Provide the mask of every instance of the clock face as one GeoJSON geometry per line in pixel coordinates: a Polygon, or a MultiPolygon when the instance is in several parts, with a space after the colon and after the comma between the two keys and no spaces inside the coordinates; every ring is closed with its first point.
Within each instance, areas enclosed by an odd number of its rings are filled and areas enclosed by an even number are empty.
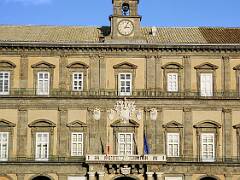
{"type": "Polygon", "coordinates": [[[124,36],[129,35],[133,32],[134,26],[132,22],[128,20],[123,20],[119,22],[118,26],[118,30],[121,35],[126,35],[124,36]]]}

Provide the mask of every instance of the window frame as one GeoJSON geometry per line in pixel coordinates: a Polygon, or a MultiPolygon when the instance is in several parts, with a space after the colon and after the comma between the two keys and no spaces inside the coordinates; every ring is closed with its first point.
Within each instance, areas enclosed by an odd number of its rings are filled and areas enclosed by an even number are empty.
{"type": "Polygon", "coordinates": [[[117,154],[120,155],[121,155],[121,151],[120,147],[121,148],[120,144],[124,144],[125,146],[124,150],[124,154],[121,156],[130,156],[134,154],[133,152],[134,150],[134,140],[133,133],[119,132],[117,136],[118,136],[118,143],[117,141],[118,146],[118,150],[117,154]],[[129,144],[130,144],[131,150],[131,153],[129,154],[127,154],[127,149],[126,145],[129,144]],[[130,142],[126,142],[126,136],[129,135],[130,135],[131,139],[131,142],[129,143],[130,142]],[[120,136],[123,135],[124,135],[125,140],[124,142],[120,142],[120,136]]]}
{"type": "MultiPolygon", "coordinates": [[[[213,133],[201,133],[200,138],[201,143],[200,141],[201,149],[200,147],[201,151],[201,161],[204,162],[214,162],[216,159],[216,154],[215,150],[216,152],[215,141],[215,134],[213,133]],[[204,158],[204,154],[202,153],[204,153],[204,149],[203,136],[210,136],[212,136],[213,140],[212,144],[213,146],[213,150],[212,154],[213,152],[213,157],[211,159],[207,158],[207,159],[204,158]]],[[[208,146],[211,145],[207,142],[207,151],[206,153],[208,154],[207,156],[209,156],[209,152],[208,151],[208,146]]],[[[208,142],[208,137],[207,138],[207,140],[208,142]]]]}
{"type": "Polygon", "coordinates": [[[133,83],[132,77],[132,73],[119,73],[118,76],[118,92],[119,96],[131,96],[132,94],[132,88],[133,90],[132,85],[133,84],[132,81],[133,83]],[[126,90],[128,86],[126,85],[128,81],[129,83],[130,81],[130,92],[126,92],[126,90]],[[125,82],[125,84],[124,88],[125,92],[121,92],[121,90],[123,86],[122,87],[122,82],[125,82]],[[130,80],[127,80],[126,76],[128,75],[130,75],[130,80]],[[121,77],[123,74],[125,77],[124,81],[123,79],[122,81],[121,77]]]}
{"type": "Polygon", "coordinates": [[[50,73],[46,71],[41,71],[37,72],[37,95],[41,95],[39,96],[44,95],[42,96],[46,95],[49,95],[50,93],[50,73]],[[45,81],[46,81],[45,77],[46,73],[48,75],[47,84],[47,89],[46,93],[45,90],[42,92],[40,92],[40,87],[39,88],[40,84],[40,80],[44,81],[43,82],[42,86],[43,86],[41,89],[45,89],[45,81]],[[40,74],[43,74],[43,78],[41,80],[40,78],[40,74]]]}
{"type": "Polygon", "coordinates": [[[35,139],[36,137],[35,144],[36,142],[35,151],[35,160],[38,161],[48,161],[49,159],[49,151],[50,137],[50,133],[48,132],[36,132],[35,139]],[[42,151],[41,151],[39,156],[42,156],[38,158],[38,152],[39,154],[38,150],[38,146],[40,143],[41,147],[42,150],[42,146],[46,144],[42,144],[45,143],[47,144],[46,158],[43,158],[42,155],[42,151]],[[41,136],[46,135],[47,135],[47,142],[40,142],[36,141],[38,140],[38,135],[43,135],[41,136]]]}
{"type": "Polygon", "coordinates": [[[84,133],[82,132],[72,132],[71,135],[71,155],[72,157],[76,157],[83,156],[84,152],[84,133]],[[74,155],[73,146],[74,144],[73,139],[73,135],[81,135],[82,137],[81,136],[82,141],[80,142],[79,143],[78,141],[74,143],[81,144],[81,151],[80,149],[81,153],[80,154],[76,153],[79,155],[74,155]]]}
{"type": "MultiPolygon", "coordinates": [[[[4,92],[5,88],[4,87],[5,85],[4,80],[5,82],[5,77],[1,80],[0,78],[0,81],[3,81],[3,89],[2,87],[3,91],[0,91],[0,95],[9,95],[10,93],[11,86],[10,88],[11,84],[11,75],[10,71],[0,71],[0,75],[1,73],[5,74],[8,74],[8,87],[7,92],[4,92]]],[[[4,74],[3,76],[5,76],[4,74]]]]}
{"type": "Polygon", "coordinates": [[[169,132],[166,134],[167,138],[167,157],[179,157],[180,155],[180,133],[176,132],[172,133],[174,132],[169,132]],[[175,156],[174,151],[175,153],[174,149],[175,151],[174,146],[175,144],[176,146],[176,143],[170,143],[169,141],[169,137],[171,134],[172,136],[175,135],[179,136],[177,138],[177,154],[175,156]],[[173,145],[173,155],[170,155],[169,149],[170,151],[170,145],[173,145]]]}
{"type": "Polygon", "coordinates": [[[176,62],[169,62],[162,66],[164,76],[163,79],[163,83],[165,92],[172,93],[174,93],[181,92],[183,88],[183,83],[182,79],[183,71],[183,65],[180,64],[176,62]],[[168,91],[168,74],[170,74],[171,73],[176,73],[178,77],[177,82],[177,91],[168,91]]]}
{"type": "Polygon", "coordinates": [[[196,69],[197,86],[197,90],[200,97],[201,95],[201,73],[211,73],[212,75],[212,96],[214,96],[217,89],[216,86],[216,72],[218,68],[219,67],[215,65],[208,62],[204,62],[206,63],[203,63],[194,67],[194,69],[196,69]]]}
{"type": "MultiPolygon", "coordinates": [[[[179,90],[179,86],[178,88],[179,85],[179,81],[178,83],[179,80],[178,73],[176,73],[170,72],[172,73],[167,73],[167,92],[178,92],[179,90]],[[176,82],[175,80],[176,87],[175,88],[171,87],[171,89],[169,85],[170,83],[170,78],[169,80],[170,75],[173,76],[175,75],[176,77],[176,82]]],[[[173,83],[173,80],[172,81],[173,83]]]]}
{"type": "Polygon", "coordinates": [[[209,97],[213,96],[213,73],[202,72],[199,74],[200,78],[200,95],[204,97],[209,97]],[[202,79],[204,75],[206,77],[208,75],[212,75],[210,76],[211,78],[211,82],[206,83],[206,81],[204,85],[206,85],[204,86],[210,85],[209,89],[211,90],[208,92],[207,92],[206,88],[207,90],[206,86],[204,91],[202,88],[203,84],[202,79]]]}
{"type": "Polygon", "coordinates": [[[219,155],[219,146],[220,142],[219,135],[221,129],[221,125],[218,123],[214,121],[210,120],[207,120],[199,122],[193,126],[196,130],[197,140],[196,138],[197,146],[197,150],[198,160],[201,162],[214,162],[218,159],[219,155]],[[212,161],[203,161],[202,158],[202,152],[201,147],[202,149],[201,134],[204,133],[214,134],[214,144],[215,159],[212,161]]]}
{"type": "Polygon", "coordinates": [[[79,92],[79,91],[83,91],[84,85],[84,76],[83,72],[73,72],[72,75],[72,91],[79,92]],[[75,75],[79,76],[80,75],[81,75],[81,79],[75,79],[75,75]],[[80,82],[81,82],[81,87],[78,83],[80,82]],[[74,83],[77,82],[77,84],[76,86],[74,83]],[[73,89],[76,87],[77,87],[77,89],[73,89]]]}
{"type": "Polygon", "coordinates": [[[9,141],[10,137],[9,139],[10,135],[9,134],[11,133],[8,132],[0,132],[0,136],[1,138],[4,134],[7,135],[7,141],[6,142],[2,142],[2,140],[0,137],[0,148],[1,146],[0,151],[0,161],[8,161],[9,157],[9,143],[10,145],[9,141]],[[5,143],[6,145],[6,157],[4,158],[2,157],[3,153],[2,150],[4,149],[2,147],[5,143]]]}

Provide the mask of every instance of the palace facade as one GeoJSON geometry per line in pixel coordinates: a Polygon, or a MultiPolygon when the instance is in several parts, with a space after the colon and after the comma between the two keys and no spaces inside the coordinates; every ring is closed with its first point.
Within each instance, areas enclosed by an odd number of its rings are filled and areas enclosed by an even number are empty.
{"type": "Polygon", "coordinates": [[[138,13],[139,0],[113,0],[113,14],[110,18],[111,27],[9,26],[0,26],[0,180],[147,180],[240,180],[240,28],[206,28],[195,27],[185,28],[141,27],[141,17],[138,13]]]}

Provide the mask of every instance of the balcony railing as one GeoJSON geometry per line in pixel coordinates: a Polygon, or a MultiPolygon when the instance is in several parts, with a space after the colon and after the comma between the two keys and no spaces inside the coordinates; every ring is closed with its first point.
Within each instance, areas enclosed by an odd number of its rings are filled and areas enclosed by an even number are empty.
{"type": "MultiPolygon", "coordinates": [[[[108,98],[112,98],[123,97],[121,96],[120,96],[118,91],[114,90],[97,90],[91,91],[93,90],[85,91],[62,91],[58,89],[54,89],[50,90],[49,95],[38,95],[36,89],[11,89],[9,93],[7,94],[1,95],[0,93],[0,98],[3,97],[33,97],[31,96],[38,97],[77,97],[86,98],[91,97],[96,98],[101,97],[108,98]]],[[[218,98],[219,99],[234,98],[240,99],[240,92],[235,91],[227,92],[214,92],[212,96],[201,96],[201,92],[165,92],[157,90],[134,90],[129,97],[137,97],[158,98],[188,98],[209,99],[214,99],[218,98]]]]}
{"type": "Polygon", "coordinates": [[[165,162],[166,160],[166,156],[164,155],[131,155],[127,156],[121,155],[86,155],[86,162],[97,162],[95,161],[104,162],[120,162],[124,161],[131,162],[165,162]]]}
{"type": "Polygon", "coordinates": [[[113,155],[88,155],[76,157],[67,157],[51,156],[47,159],[43,160],[37,160],[33,157],[20,157],[8,158],[7,160],[1,161],[0,159],[0,165],[2,164],[15,163],[44,163],[42,164],[49,163],[92,163],[90,162],[97,163],[108,163],[106,162],[113,163],[129,162],[138,163],[150,163],[154,162],[165,163],[197,163],[220,164],[224,163],[225,164],[240,164],[240,157],[218,157],[213,160],[209,161],[205,161],[198,157],[190,156],[192,157],[167,157],[164,155],[158,155],[151,154],[147,155],[133,155],[129,156],[113,155]]]}

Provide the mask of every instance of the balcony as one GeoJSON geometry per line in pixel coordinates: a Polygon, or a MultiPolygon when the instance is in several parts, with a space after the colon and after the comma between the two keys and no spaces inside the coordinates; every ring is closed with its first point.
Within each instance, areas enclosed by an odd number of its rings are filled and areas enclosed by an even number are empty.
{"type": "MultiPolygon", "coordinates": [[[[93,90],[85,91],[62,91],[58,89],[54,89],[50,90],[49,95],[38,95],[36,89],[11,89],[9,93],[8,94],[0,95],[0,99],[2,97],[63,97],[68,98],[66,97],[73,98],[117,98],[122,97],[124,96],[120,96],[118,91],[114,90],[101,90],[91,91],[93,90]]],[[[214,92],[212,96],[201,96],[201,92],[165,92],[157,90],[146,90],[142,89],[144,90],[136,90],[131,93],[132,94],[127,97],[134,98],[160,98],[187,99],[240,99],[240,92],[235,91],[227,92],[214,92]]]]}
{"type": "Polygon", "coordinates": [[[118,155],[86,155],[86,162],[166,162],[166,156],[164,155],[132,155],[128,156],[118,155]]]}

